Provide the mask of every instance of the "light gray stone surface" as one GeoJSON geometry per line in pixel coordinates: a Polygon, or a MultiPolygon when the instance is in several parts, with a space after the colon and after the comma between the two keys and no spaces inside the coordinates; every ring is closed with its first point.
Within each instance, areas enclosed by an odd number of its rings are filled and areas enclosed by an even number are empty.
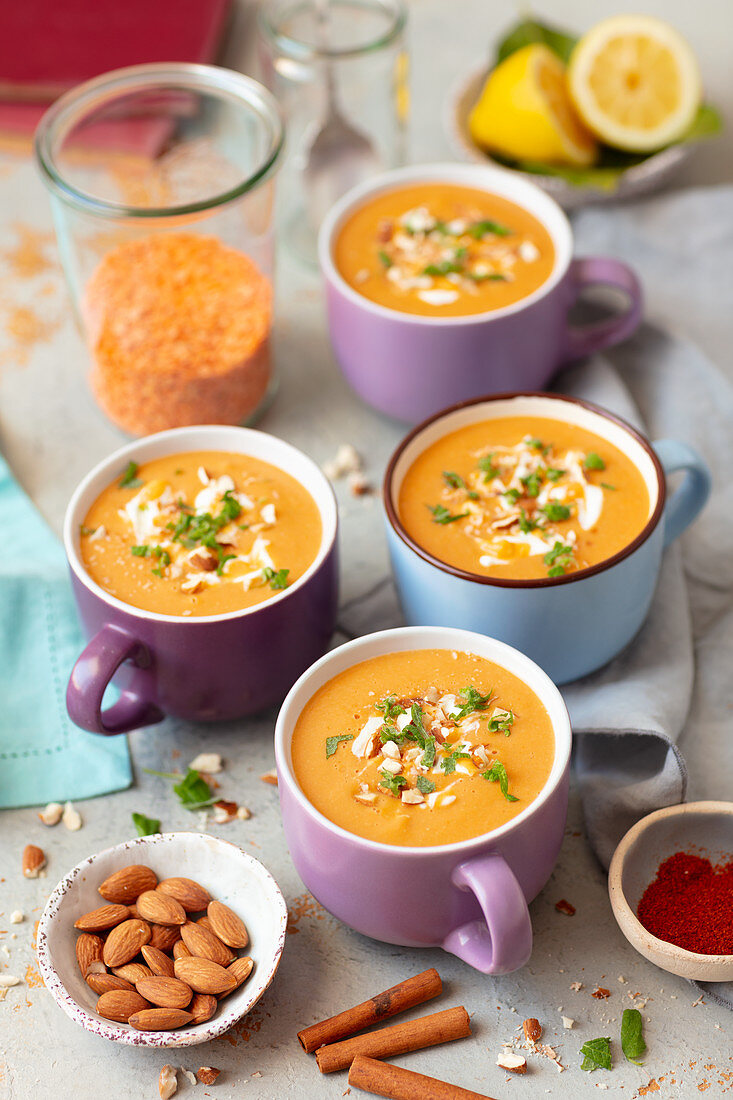
{"type": "MultiPolygon", "coordinates": [[[[605,1084],[612,1095],[668,1097],[720,1096],[733,1089],[729,1011],[700,1002],[688,983],[663,973],[636,955],[619,933],[608,906],[604,875],[588,848],[575,798],[564,846],[553,878],[532,907],[536,946],[529,966],[515,976],[484,978],[441,951],[414,951],[373,943],[342,926],[307,897],[283,844],[275,790],[258,779],[272,765],[273,713],[254,721],[205,730],[173,723],[132,736],[135,786],[127,792],[81,804],[85,827],[78,833],[44,829],[32,809],[3,813],[0,855],[0,952],[0,968],[24,979],[1,1003],[0,1099],[23,1100],[70,1094],[84,1100],[105,1096],[134,1100],[155,1096],[163,1055],[116,1046],[85,1033],[64,1016],[39,983],[32,948],[33,925],[54,882],[85,855],[130,837],[132,810],[161,817],[165,830],[197,827],[197,820],[178,807],[165,782],[142,773],[144,768],[168,770],[185,764],[205,746],[226,756],[221,793],[251,807],[252,820],[212,829],[264,861],[278,880],[292,912],[291,929],[277,980],[242,1027],[212,1044],[170,1059],[189,1069],[212,1063],[224,1072],[213,1090],[181,1081],[179,1095],[282,1100],[286,1097],[342,1097],[346,1088],[344,1073],[323,1079],[295,1040],[296,1030],[430,965],[438,966],[447,988],[436,1008],[463,1003],[473,1015],[474,1038],[400,1059],[400,1063],[497,1097],[590,1096],[605,1084]],[[533,1058],[528,1076],[509,1079],[494,1063],[502,1041],[510,1040],[526,1015],[538,1016],[567,1069],[562,1075],[547,1059],[533,1058]],[[649,1050],[642,1068],[623,1062],[617,1038],[622,1008],[642,1005],[649,1050]],[[584,1041],[601,1034],[613,1037],[616,1066],[612,1073],[581,1074],[577,1052],[584,1041]],[[24,882],[20,873],[20,852],[29,841],[43,845],[49,856],[47,878],[24,882]],[[574,918],[555,911],[561,897],[577,906],[574,918]],[[23,925],[9,925],[9,913],[18,907],[27,913],[23,925]],[[607,1002],[591,998],[598,984],[612,990],[607,1002]],[[577,1021],[571,1032],[562,1028],[562,1013],[577,1021]]],[[[47,201],[28,161],[7,158],[0,163],[0,447],[36,504],[58,531],[69,492],[92,464],[124,440],[96,409],[84,383],[85,352],[72,323],[56,263],[47,201]],[[49,235],[40,245],[49,266],[27,275],[17,251],[25,230],[49,235]],[[23,342],[12,335],[32,315],[16,313],[28,307],[42,327],[23,342]]],[[[357,403],[339,376],[327,345],[318,280],[282,256],[278,286],[277,354],[282,380],[280,395],[260,426],[294,442],[322,463],[345,440],[360,448],[375,486],[401,430],[357,403]]],[[[504,20],[499,7],[474,0],[415,0],[411,7],[414,68],[414,160],[446,155],[444,140],[433,121],[443,90],[464,64],[474,59],[504,20]]],[[[340,485],[344,566],[344,624],[358,632],[379,628],[392,615],[392,591],[384,585],[363,600],[387,575],[386,555],[376,497],[354,498],[340,485]]],[[[731,12],[726,0],[707,0],[692,7],[655,1],[644,6],[676,20],[700,51],[713,99],[730,98],[724,28],[731,12]]],[[[721,365],[730,330],[729,318],[704,316],[704,302],[686,314],[651,294],[650,316],[695,340],[721,365]]],[[[727,140],[697,157],[685,182],[711,182],[725,178],[727,140]]],[[[558,0],[552,5],[554,20],[580,26],[591,21],[581,0],[558,0]]],[[[598,3],[595,19],[616,7],[598,3]]]]}

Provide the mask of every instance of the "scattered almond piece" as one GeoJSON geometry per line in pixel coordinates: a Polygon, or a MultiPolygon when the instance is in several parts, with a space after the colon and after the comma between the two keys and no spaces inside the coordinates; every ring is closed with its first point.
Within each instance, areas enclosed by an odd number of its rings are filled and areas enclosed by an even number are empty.
{"type": "Polygon", "coordinates": [[[184,1067],[180,1067],[180,1071],[192,1085],[196,1086],[197,1082],[196,1077],[194,1073],[185,1069],[184,1067]]]}
{"type": "Polygon", "coordinates": [[[527,1065],[526,1060],[523,1056],[512,1053],[508,1051],[503,1051],[498,1055],[496,1064],[502,1068],[512,1073],[523,1075],[527,1072],[527,1065]]]}
{"type": "Polygon", "coordinates": [[[564,898],[555,903],[555,907],[558,912],[568,916],[573,916],[577,909],[569,902],[564,898]]]}
{"type": "Polygon", "coordinates": [[[209,1085],[215,1084],[221,1072],[221,1070],[208,1066],[198,1068],[196,1075],[199,1081],[204,1084],[209,1085]]]}
{"type": "Polygon", "coordinates": [[[10,918],[10,924],[18,924],[24,922],[24,913],[20,910],[16,910],[11,913],[10,918]]]}
{"type": "Polygon", "coordinates": [[[252,817],[251,811],[247,807],[243,806],[239,806],[236,815],[237,819],[242,820],[248,820],[252,817]]]}
{"type": "Polygon", "coordinates": [[[358,497],[372,494],[374,489],[362,472],[355,472],[349,476],[349,487],[353,496],[358,497]]]}
{"type": "Polygon", "coordinates": [[[575,981],[570,984],[570,989],[574,991],[580,991],[583,987],[583,983],[579,981],[575,981]]]}
{"type": "Polygon", "coordinates": [[[274,768],[260,776],[261,781],[270,785],[276,786],[278,785],[278,781],[276,769],[274,768]]]}
{"type": "Polygon", "coordinates": [[[62,804],[55,802],[47,804],[44,810],[38,813],[38,817],[45,826],[55,826],[62,819],[63,809],[62,804]]]}
{"type": "Polygon", "coordinates": [[[360,472],[362,465],[362,459],[352,444],[340,444],[334,458],[323,464],[322,469],[325,475],[332,480],[337,480],[348,474],[360,472]]]}
{"type": "Polygon", "coordinates": [[[220,773],[224,767],[221,755],[217,753],[199,753],[189,765],[190,769],[211,775],[220,773]]]}
{"type": "Polygon", "coordinates": [[[236,819],[239,807],[237,803],[233,801],[220,800],[214,803],[212,816],[214,824],[226,824],[236,819]]]}
{"type": "Polygon", "coordinates": [[[169,1100],[176,1093],[178,1086],[176,1069],[171,1065],[164,1065],[160,1073],[158,1083],[159,1093],[161,1100],[169,1100]]]}
{"type": "Polygon", "coordinates": [[[563,1015],[561,1018],[562,1019],[563,1027],[568,1030],[572,1029],[574,1027],[575,1021],[574,1019],[568,1017],[563,1015]]]}
{"type": "Polygon", "coordinates": [[[523,1028],[526,1039],[533,1043],[535,1043],[541,1038],[543,1030],[541,1025],[536,1018],[526,1018],[523,1023],[523,1028]]]}
{"type": "Polygon", "coordinates": [[[71,831],[78,831],[82,826],[83,822],[81,816],[72,803],[67,801],[65,804],[61,819],[64,826],[71,831]]]}
{"type": "Polygon", "coordinates": [[[12,975],[4,973],[0,973],[0,990],[6,990],[17,985],[22,984],[22,979],[12,975]]]}
{"type": "Polygon", "coordinates": [[[29,844],[24,847],[22,858],[22,872],[25,878],[39,878],[41,871],[46,867],[46,858],[42,849],[35,845],[29,844]]]}
{"type": "Polygon", "coordinates": [[[603,1000],[607,999],[612,995],[609,989],[603,987],[599,987],[590,995],[596,999],[603,1000]]]}

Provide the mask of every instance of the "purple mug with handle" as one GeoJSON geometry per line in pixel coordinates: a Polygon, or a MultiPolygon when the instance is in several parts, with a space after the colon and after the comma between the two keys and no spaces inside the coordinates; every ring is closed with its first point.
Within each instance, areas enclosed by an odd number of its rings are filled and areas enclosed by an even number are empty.
{"type": "Polygon", "coordinates": [[[258,430],[218,425],[177,428],[144,438],[125,446],[97,465],[78,486],[66,510],[64,541],[75,599],[88,643],[72,670],[67,691],[67,710],[79,727],[100,734],[118,734],[160,721],[166,714],[202,721],[240,718],[280,702],[300,674],[327,649],[335,626],[338,602],[337,509],[332,487],[314,462],[292,445],[258,430]],[[127,604],[105,591],[88,575],[80,555],[80,528],[93,501],[131,463],[193,451],[222,451],[251,456],[275,465],[299,481],[312,496],[321,517],[322,537],[317,556],[302,576],[281,592],[252,607],[215,615],[188,617],[155,613],[127,604]],[[103,699],[110,682],[122,689],[118,700],[105,709],[103,699]]]}
{"type": "Polygon", "coordinates": [[[319,233],[319,263],[325,283],[329,332],[335,356],[349,384],[364,401],[392,417],[412,423],[421,421],[443,408],[479,396],[508,391],[544,389],[562,364],[616,344],[633,334],[642,317],[642,295],[639,283],[631,268],[611,257],[573,258],[573,234],[565,214],[552,198],[518,174],[490,165],[432,164],[407,167],[379,175],[349,191],[328,213],[319,233]],[[513,304],[491,311],[460,316],[426,316],[390,309],[367,299],[345,281],[334,262],[334,247],[342,225],[354,211],[384,192],[431,181],[483,190],[504,197],[524,208],[542,223],[553,241],[556,259],[551,274],[537,290],[513,304]],[[578,327],[570,325],[567,314],[587,288],[604,286],[624,295],[625,309],[609,319],[578,327]]]}
{"type": "Polygon", "coordinates": [[[567,813],[570,753],[572,736],[568,713],[558,689],[536,664],[513,648],[483,635],[449,627],[404,627],[371,634],[341,646],[317,661],[294,685],[280,710],[275,731],[275,748],[284,832],[295,867],[308,889],[327,910],[360,933],[388,943],[419,947],[441,947],[484,973],[499,974],[517,970],[528,961],[533,946],[528,905],[549,879],[562,843],[567,813]],[[430,648],[465,651],[487,659],[515,674],[537,694],[549,714],[555,738],[555,755],[549,777],[537,797],[510,821],[491,831],[461,842],[429,847],[407,847],[372,841],[340,828],[313,807],[300,789],[292,767],[291,741],[299,714],[316,691],[346,668],[381,654],[430,648]]]}

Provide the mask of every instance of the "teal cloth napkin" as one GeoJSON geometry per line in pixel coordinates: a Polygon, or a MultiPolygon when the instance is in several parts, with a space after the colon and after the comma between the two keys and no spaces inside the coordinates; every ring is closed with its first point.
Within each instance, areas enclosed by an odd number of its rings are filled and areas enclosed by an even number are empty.
{"type": "Polygon", "coordinates": [[[12,477],[5,460],[0,455],[0,528],[4,531],[0,553],[0,807],[7,808],[92,797],[128,787],[132,779],[127,741],[124,736],[102,737],[79,730],[68,717],[65,704],[66,687],[71,668],[85,644],[78,623],[62,547],[12,477]]]}

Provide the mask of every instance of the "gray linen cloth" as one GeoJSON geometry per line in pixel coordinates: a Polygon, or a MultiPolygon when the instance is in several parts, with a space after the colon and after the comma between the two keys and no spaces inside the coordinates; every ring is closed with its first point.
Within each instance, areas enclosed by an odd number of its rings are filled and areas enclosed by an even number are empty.
{"type": "MultiPolygon", "coordinates": [[[[713,496],[697,522],[665,553],[657,591],[646,625],[623,653],[602,670],[563,689],[576,736],[575,766],[590,842],[605,867],[622,835],[647,812],[686,799],[733,799],[732,677],[733,647],[733,388],[727,378],[685,336],[698,336],[719,357],[724,368],[733,328],[733,188],[722,187],[654,197],[639,203],[581,212],[574,221],[577,254],[613,254],[635,267],[645,290],[647,323],[623,346],[562,371],[553,388],[588,399],[620,414],[654,438],[676,438],[693,445],[704,457],[713,471],[713,496]]],[[[386,582],[365,601],[344,609],[343,623],[354,633],[399,622],[393,591],[386,582]]],[[[733,1007],[733,982],[706,988],[706,993],[733,1007]]]]}

